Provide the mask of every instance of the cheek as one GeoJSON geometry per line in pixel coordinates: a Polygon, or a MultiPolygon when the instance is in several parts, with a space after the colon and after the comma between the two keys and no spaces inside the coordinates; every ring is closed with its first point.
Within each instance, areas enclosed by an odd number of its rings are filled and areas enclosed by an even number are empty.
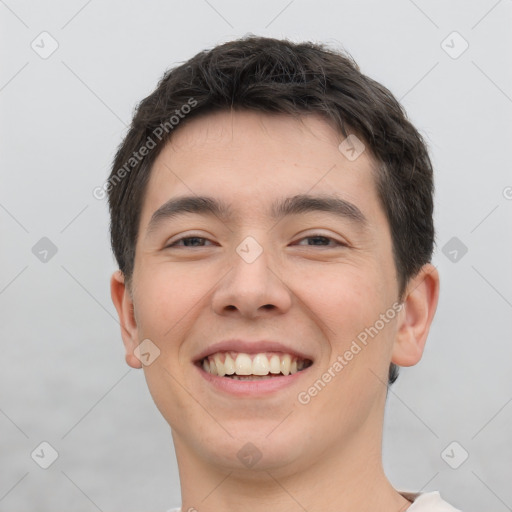
{"type": "Polygon", "coordinates": [[[200,278],[195,274],[181,269],[172,271],[171,265],[157,265],[159,266],[148,267],[138,275],[137,296],[137,306],[139,321],[138,326],[140,331],[147,337],[166,341],[171,337],[175,337],[180,324],[187,325],[187,319],[194,319],[194,309],[201,306],[201,299],[206,299],[205,280],[200,278]]]}
{"type": "Polygon", "coordinates": [[[376,292],[376,276],[371,268],[351,265],[340,265],[324,273],[320,272],[302,287],[304,295],[304,302],[311,305],[317,315],[323,320],[327,327],[328,337],[333,340],[339,341],[342,345],[349,338],[355,335],[366,326],[368,319],[373,317],[374,312],[378,310],[378,305],[381,299],[376,292]]]}
{"type": "Polygon", "coordinates": [[[318,286],[310,288],[306,293],[304,302],[312,307],[317,317],[321,319],[324,333],[329,341],[331,354],[329,365],[333,364],[339,356],[345,359],[342,373],[349,381],[365,379],[370,375],[370,369],[380,374],[386,359],[395,330],[395,321],[389,320],[384,323],[380,318],[391,306],[392,296],[382,281],[383,277],[377,269],[367,266],[363,268],[352,267],[340,269],[338,273],[331,272],[319,281],[317,276],[316,282],[318,286]],[[363,366],[366,370],[362,371],[363,366]]]}

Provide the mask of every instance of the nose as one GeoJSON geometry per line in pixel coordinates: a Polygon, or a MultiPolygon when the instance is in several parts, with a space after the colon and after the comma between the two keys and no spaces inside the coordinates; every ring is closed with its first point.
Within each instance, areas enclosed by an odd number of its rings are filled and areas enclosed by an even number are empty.
{"type": "Polygon", "coordinates": [[[281,314],[289,310],[292,302],[291,292],[287,285],[281,278],[279,269],[275,263],[275,258],[271,258],[271,251],[266,249],[261,246],[255,247],[254,242],[247,245],[241,244],[231,256],[232,260],[232,265],[231,269],[220,282],[212,296],[212,307],[216,314],[225,315],[241,316],[247,318],[255,318],[267,315],[281,314]],[[254,257],[260,250],[261,252],[254,260],[254,257]]]}

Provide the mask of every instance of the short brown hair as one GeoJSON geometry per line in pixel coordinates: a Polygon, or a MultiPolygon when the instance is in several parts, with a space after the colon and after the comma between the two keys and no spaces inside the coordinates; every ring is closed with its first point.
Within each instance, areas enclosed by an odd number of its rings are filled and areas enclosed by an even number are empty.
{"type": "MultiPolygon", "coordinates": [[[[325,44],[308,42],[296,43],[286,40],[249,35],[200,52],[189,60],[165,73],[152,93],[138,104],[128,133],[118,148],[107,184],[111,221],[110,230],[113,253],[130,289],[132,279],[141,208],[152,165],[161,150],[170,139],[175,128],[183,125],[191,118],[219,110],[244,109],[297,116],[316,113],[335,125],[346,138],[350,132],[357,135],[369,149],[377,165],[376,182],[380,201],[389,223],[399,290],[399,301],[403,300],[407,283],[431,259],[434,247],[433,202],[434,187],[432,166],[424,140],[407,118],[405,111],[389,90],[362,73],[356,63],[347,53],[330,49],[325,44]]],[[[398,378],[398,367],[392,363],[389,372],[389,385],[398,378]]]]}

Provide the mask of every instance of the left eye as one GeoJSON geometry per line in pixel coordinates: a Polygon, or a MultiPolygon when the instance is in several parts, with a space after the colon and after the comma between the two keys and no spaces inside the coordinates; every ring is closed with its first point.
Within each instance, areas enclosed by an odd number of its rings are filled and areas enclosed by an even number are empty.
{"type": "MultiPolygon", "coordinates": [[[[183,237],[175,241],[171,244],[166,247],[168,248],[178,246],[179,242],[183,242],[182,247],[199,247],[204,246],[204,243],[196,243],[199,241],[210,241],[203,237],[194,237],[183,237]]],[[[306,244],[309,246],[327,246],[331,240],[335,245],[340,246],[346,245],[330,237],[325,236],[321,235],[312,235],[299,239],[299,241],[306,240],[312,240],[321,241],[318,243],[306,244]],[[325,244],[321,242],[328,242],[325,244]]]]}
{"type": "MultiPolygon", "coordinates": [[[[341,246],[346,245],[330,237],[325,236],[321,235],[311,235],[300,239],[300,241],[305,240],[314,240],[327,241],[326,245],[329,244],[329,241],[335,242],[333,243],[338,246],[341,246]]],[[[321,245],[325,245],[323,244],[319,244],[315,243],[311,244],[308,243],[307,245],[314,245],[312,246],[321,245]]]]}

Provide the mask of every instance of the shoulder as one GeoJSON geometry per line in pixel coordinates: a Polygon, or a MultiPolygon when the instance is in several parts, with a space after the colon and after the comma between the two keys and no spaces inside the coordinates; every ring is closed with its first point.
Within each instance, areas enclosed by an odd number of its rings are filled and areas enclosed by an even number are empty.
{"type": "Polygon", "coordinates": [[[432,491],[434,492],[422,493],[400,492],[401,495],[407,499],[414,503],[407,509],[407,512],[463,512],[452,506],[441,497],[439,491],[432,491]]]}

